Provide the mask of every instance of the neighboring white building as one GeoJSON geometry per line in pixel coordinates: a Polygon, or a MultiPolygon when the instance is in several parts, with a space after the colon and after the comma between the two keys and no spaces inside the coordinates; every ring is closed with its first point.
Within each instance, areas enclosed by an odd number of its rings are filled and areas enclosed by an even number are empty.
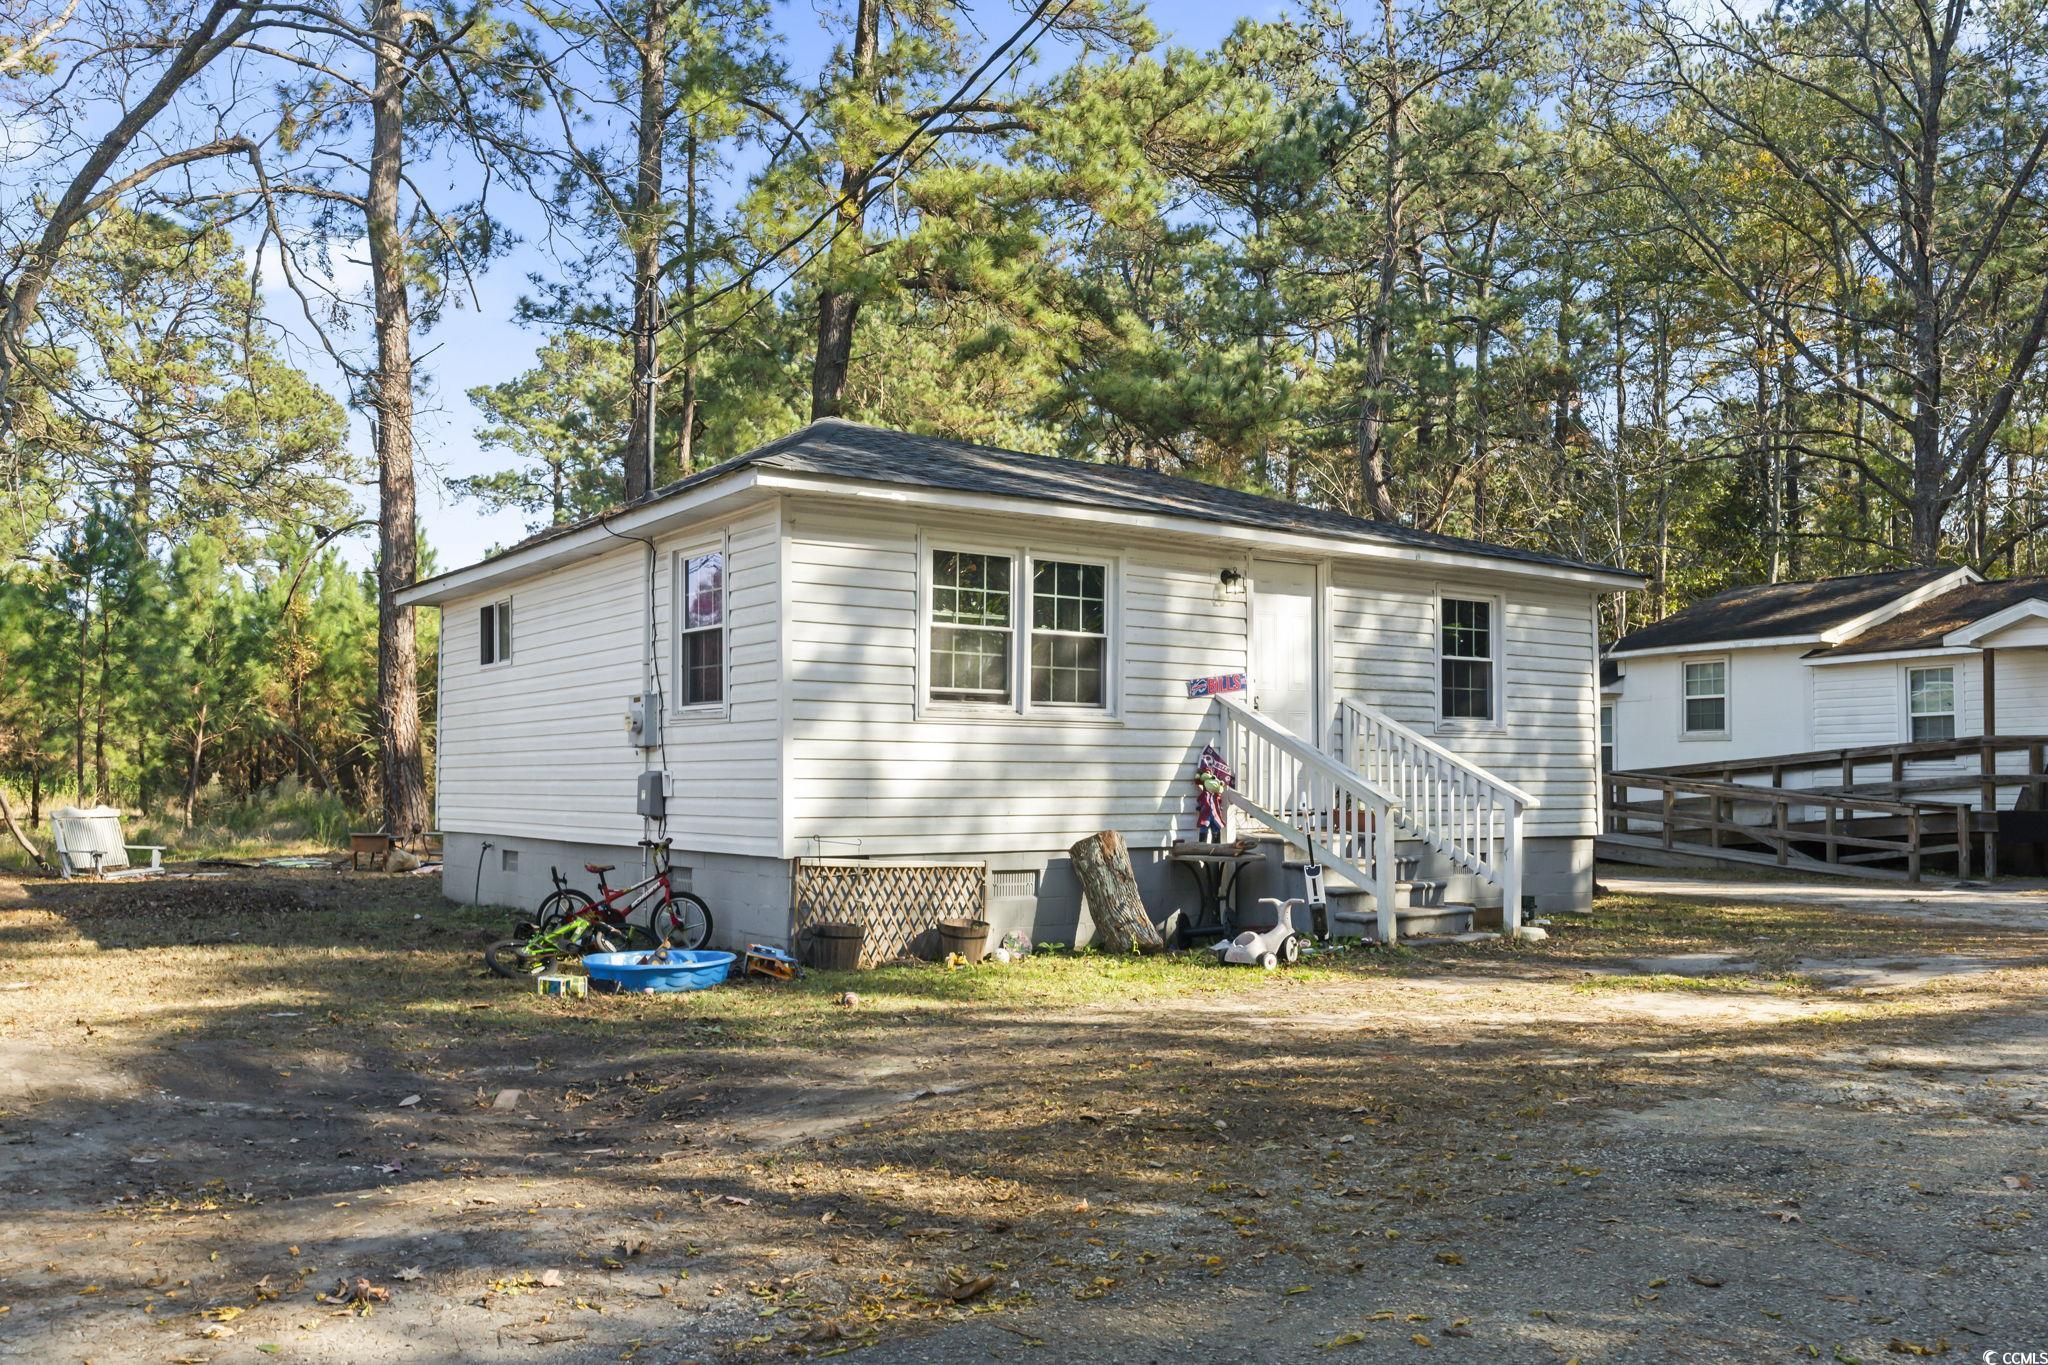
{"type": "Polygon", "coordinates": [[[1708,599],[1615,641],[1607,652],[1602,725],[1611,731],[1613,769],[1640,771],[1990,735],[2048,735],[2048,577],[1986,581],[1971,570],[1938,568],[1736,589],[1708,599]]]}
{"type": "Polygon", "coordinates": [[[1126,836],[1153,909],[1194,902],[1194,880],[1166,852],[1194,832],[1192,769],[1206,741],[1227,749],[1238,768],[1237,819],[1316,846],[1337,881],[1384,895],[1409,858],[1494,905],[1516,888],[1543,909],[1587,904],[1597,815],[1597,600],[1640,580],[1622,571],[1359,520],[1136,469],[1038,457],[828,420],[681,481],[605,517],[550,530],[485,561],[417,583],[401,600],[442,609],[436,796],[450,897],[533,906],[556,866],[587,887],[587,858],[638,866],[637,840],[667,834],[728,944],[789,938],[792,859],[970,860],[987,864],[996,933],[1015,927],[1065,942],[1088,935],[1067,848],[1103,828],[1126,836]],[[658,720],[644,749],[623,724],[633,697],[658,696],[658,720]],[[650,772],[666,772],[671,789],[657,818],[635,804],[650,772]],[[1247,673],[1248,694],[1192,696],[1194,680],[1247,673]]]}

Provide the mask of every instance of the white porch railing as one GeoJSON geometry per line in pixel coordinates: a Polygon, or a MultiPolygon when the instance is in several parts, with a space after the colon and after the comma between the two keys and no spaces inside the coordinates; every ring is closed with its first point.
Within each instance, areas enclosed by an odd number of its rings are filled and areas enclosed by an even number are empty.
{"type": "Polygon", "coordinates": [[[1345,697],[1339,701],[1338,751],[1345,766],[1388,797],[1394,808],[1395,821],[1408,836],[1424,841],[1456,865],[1501,888],[1504,932],[1512,936],[1518,926],[1522,897],[1522,829],[1524,812],[1539,806],[1534,797],[1385,714],[1345,697]]]}
{"type": "Polygon", "coordinates": [[[1231,805],[1313,851],[1312,856],[1362,889],[1371,890],[1375,895],[1378,938],[1387,943],[1395,941],[1397,886],[1393,811],[1387,795],[1315,746],[1231,698],[1216,698],[1223,729],[1224,753],[1238,784],[1227,796],[1231,805]]]}

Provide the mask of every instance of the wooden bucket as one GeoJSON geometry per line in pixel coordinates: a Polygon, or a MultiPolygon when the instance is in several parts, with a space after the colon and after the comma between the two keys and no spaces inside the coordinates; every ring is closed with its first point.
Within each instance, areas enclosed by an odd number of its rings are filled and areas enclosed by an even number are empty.
{"type": "Polygon", "coordinates": [[[837,921],[821,921],[803,930],[803,955],[808,966],[820,971],[852,971],[858,968],[865,935],[864,926],[856,923],[837,921]]]}
{"type": "Polygon", "coordinates": [[[986,919],[940,918],[937,925],[942,954],[958,953],[967,963],[978,963],[984,958],[990,926],[986,919]]]}

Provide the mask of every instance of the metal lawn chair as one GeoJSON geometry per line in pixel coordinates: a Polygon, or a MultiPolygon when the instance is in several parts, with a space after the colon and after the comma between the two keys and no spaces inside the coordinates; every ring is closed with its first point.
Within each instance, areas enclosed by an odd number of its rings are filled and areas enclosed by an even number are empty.
{"type": "Polygon", "coordinates": [[[67,807],[51,811],[49,822],[60,874],[67,879],[81,872],[108,879],[136,877],[163,873],[163,846],[127,844],[118,811],[104,806],[91,808],[67,807]],[[148,851],[151,855],[147,866],[134,866],[129,856],[132,851],[148,851]]]}

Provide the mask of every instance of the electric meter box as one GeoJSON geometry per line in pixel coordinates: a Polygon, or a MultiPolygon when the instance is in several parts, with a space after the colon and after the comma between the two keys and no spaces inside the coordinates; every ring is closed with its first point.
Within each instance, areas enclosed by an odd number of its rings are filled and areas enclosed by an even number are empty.
{"type": "Polygon", "coordinates": [[[661,700],[659,692],[633,695],[629,700],[625,718],[625,727],[632,747],[645,750],[659,747],[661,743],[661,700]]]}

